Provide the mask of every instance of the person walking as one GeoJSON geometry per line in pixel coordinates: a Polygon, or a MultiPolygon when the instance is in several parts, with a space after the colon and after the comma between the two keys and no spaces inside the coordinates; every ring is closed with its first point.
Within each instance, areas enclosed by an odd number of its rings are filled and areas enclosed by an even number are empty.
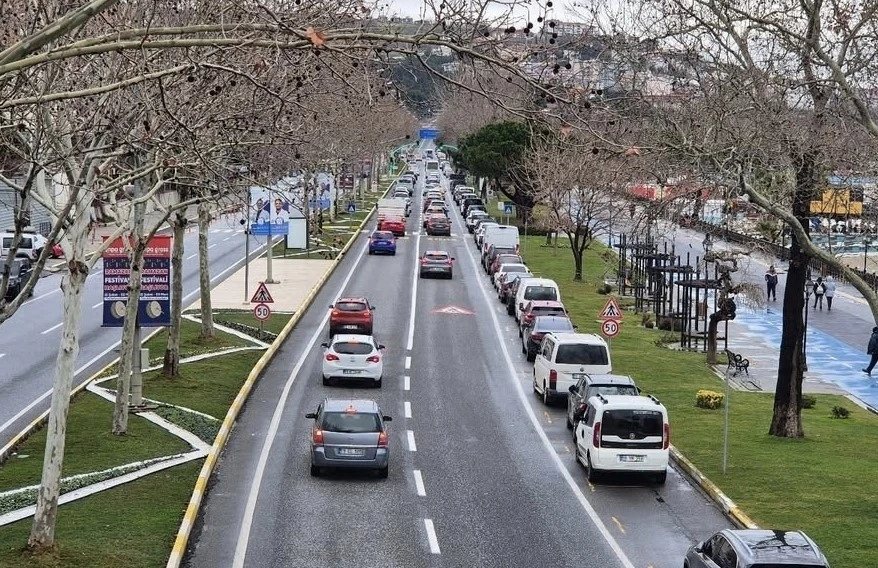
{"type": "Polygon", "coordinates": [[[822,310],[823,304],[823,299],[825,292],[825,287],[823,282],[822,277],[818,277],[816,281],[813,286],[814,299],[814,303],[813,308],[816,309],[819,303],[819,309],[822,310]]]}
{"type": "Polygon", "coordinates": [[[827,304],[827,310],[831,312],[833,299],[836,291],[836,283],[831,275],[826,277],[824,284],[825,295],[827,304]]]}
{"type": "Polygon", "coordinates": [[[776,289],[778,281],[778,276],[777,276],[775,267],[771,265],[765,275],[765,278],[767,290],[767,300],[776,301],[776,289]]]}
{"type": "Polygon", "coordinates": [[[872,333],[867,348],[867,354],[871,355],[870,364],[865,368],[861,370],[869,375],[871,375],[872,370],[878,361],[878,327],[873,327],[872,333]]]}

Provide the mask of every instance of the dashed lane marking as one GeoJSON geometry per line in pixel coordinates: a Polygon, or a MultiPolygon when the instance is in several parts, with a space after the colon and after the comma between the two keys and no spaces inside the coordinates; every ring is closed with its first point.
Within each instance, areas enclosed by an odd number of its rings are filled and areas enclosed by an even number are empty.
{"type": "Polygon", "coordinates": [[[429,547],[431,554],[439,554],[441,553],[437,536],[435,531],[434,522],[430,519],[424,519],[425,528],[427,533],[427,536],[429,547]]]}
{"type": "Polygon", "coordinates": [[[415,441],[414,432],[411,430],[407,430],[407,437],[408,447],[409,451],[413,452],[417,452],[417,446],[415,441]]]}
{"type": "Polygon", "coordinates": [[[626,534],[626,530],[622,524],[615,516],[611,516],[612,521],[615,523],[618,529],[622,534],[626,534]]]}
{"type": "Polygon", "coordinates": [[[412,416],[411,404],[409,401],[405,401],[404,404],[404,412],[405,418],[409,419],[413,417],[412,416]]]}
{"type": "Polygon", "coordinates": [[[409,356],[408,355],[405,359],[405,369],[408,370],[411,368],[411,357],[409,356]]]}
{"type": "Polygon", "coordinates": [[[422,475],[420,470],[413,470],[413,473],[416,490],[418,496],[425,497],[426,493],[425,487],[422,475]]]}
{"type": "Polygon", "coordinates": [[[403,377],[403,387],[405,391],[409,391],[410,389],[410,376],[407,375],[403,377]]]}
{"type": "Polygon", "coordinates": [[[41,332],[44,335],[50,333],[55,330],[59,328],[63,325],[63,322],[61,322],[41,332]]]}

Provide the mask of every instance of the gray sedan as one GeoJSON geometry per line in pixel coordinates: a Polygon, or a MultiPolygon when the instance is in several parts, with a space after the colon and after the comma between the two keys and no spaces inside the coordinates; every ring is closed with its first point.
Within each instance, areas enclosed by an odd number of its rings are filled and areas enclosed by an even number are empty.
{"type": "Polygon", "coordinates": [[[777,567],[802,568],[829,568],[829,563],[814,541],[802,532],[794,531],[751,529],[736,530],[727,529],[690,548],[684,561],[683,568],[773,568],[777,567]]]}
{"type": "Polygon", "coordinates": [[[453,278],[453,267],[454,257],[451,257],[448,252],[435,250],[424,252],[420,259],[419,278],[425,278],[429,276],[440,276],[449,279],[453,278]]]}
{"type": "Polygon", "coordinates": [[[379,477],[386,478],[388,474],[390,453],[388,435],[385,423],[393,419],[389,416],[384,415],[375,401],[364,399],[325,399],[318,407],[316,412],[306,414],[306,418],[314,420],[311,432],[311,458],[310,475],[317,477],[327,468],[369,469],[376,471],[379,477]]]}

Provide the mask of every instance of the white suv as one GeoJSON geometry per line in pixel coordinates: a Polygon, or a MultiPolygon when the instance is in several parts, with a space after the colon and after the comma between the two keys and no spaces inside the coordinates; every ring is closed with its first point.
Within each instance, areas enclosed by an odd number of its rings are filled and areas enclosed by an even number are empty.
{"type": "Polygon", "coordinates": [[[548,404],[557,397],[567,397],[570,388],[589,374],[608,374],[612,372],[609,350],[605,339],[594,334],[576,333],[550,333],[545,335],[534,360],[533,390],[542,396],[544,403],[548,404]]]}
{"type": "MultiPolygon", "coordinates": [[[[48,244],[48,240],[42,235],[31,229],[27,229],[22,232],[19,246],[16,252],[16,256],[22,257],[26,257],[34,262],[40,255],[44,247],[48,244]]],[[[6,256],[12,245],[15,234],[14,229],[8,229],[6,232],[0,233],[0,256],[6,256]]]]}
{"type": "Polygon", "coordinates": [[[587,471],[588,481],[595,481],[603,474],[609,472],[632,472],[652,475],[659,484],[665,484],[669,459],[670,430],[666,408],[654,396],[612,395],[597,395],[589,399],[585,417],[577,424],[574,436],[575,453],[576,459],[587,471]]]}

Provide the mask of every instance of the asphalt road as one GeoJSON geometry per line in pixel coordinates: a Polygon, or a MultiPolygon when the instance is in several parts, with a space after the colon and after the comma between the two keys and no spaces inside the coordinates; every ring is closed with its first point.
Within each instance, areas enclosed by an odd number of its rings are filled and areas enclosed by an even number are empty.
{"type": "MultiPolygon", "coordinates": [[[[62,313],[61,273],[42,277],[34,289],[34,297],[23,304],[16,314],[0,327],[0,448],[16,434],[49,406],[55,363],[60,342],[62,313]]],[[[116,357],[121,334],[121,328],[102,328],[102,266],[100,260],[87,279],[84,293],[79,355],[74,380],[74,386],[86,381],[89,377],[116,357]]],[[[219,283],[243,263],[244,234],[231,218],[217,220],[212,226],[209,240],[212,283],[219,283]]],[[[198,280],[197,231],[190,231],[185,236],[184,278],[184,307],[199,298],[198,280]]],[[[256,254],[265,239],[252,238],[251,249],[256,254]]]]}
{"type": "Polygon", "coordinates": [[[400,239],[397,257],[365,256],[366,236],[361,236],[265,372],[244,409],[217,468],[193,534],[185,564],[192,567],[333,566],[466,566],[679,567],[687,546],[730,524],[708,499],[674,471],[663,488],[626,481],[591,487],[573,459],[562,408],[546,408],[530,392],[531,365],[519,355],[517,332],[490,292],[488,280],[473,261],[474,246],[458,214],[454,216],[453,237],[423,237],[416,216],[409,221],[410,236],[400,239]],[[391,473],[386,481],[362,474],[337,474],[315,479],[308,474],[310,421],[303,417],[325,397],[374,397],[391,416],[391,473]],[[375,336],[387,346],[382,390],[345,386],[323,386],[320,379],[321,343],[327,336],[328,305],[341,295],[366,295],[376,307],[375,336]],[[457,259],[453,281],[416,279],[417,253],[434,248],[448,249],[457,259]],[[435,312],[452,306],[472,314],[435,312]]]}

